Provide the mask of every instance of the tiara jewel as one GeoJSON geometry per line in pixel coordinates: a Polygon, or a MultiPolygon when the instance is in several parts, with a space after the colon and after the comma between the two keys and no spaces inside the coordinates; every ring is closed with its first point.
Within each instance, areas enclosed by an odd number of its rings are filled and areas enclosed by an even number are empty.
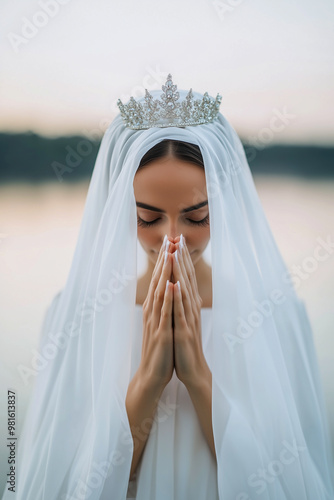
{"type": "Polygon", "coordinates": [[[195,100],[191,88],[185,98],[179,102],[179,93],[176,86],[173,83],[171,74],[168,74],[166,82],[162,87],[161,100],[155,98],[145,89],[144,103],[138,102],[131,96],[129,103],[124,105],[119,98],[117,104],[126,127],[134,130],[147,129],[153,127],[161,127],[159,128],[174,126],[178,127],[193,126],[211,122],[218,116],[222,96],[218,93],[215,99],[211,98],[206,91],[201,99],[195,100]]]}

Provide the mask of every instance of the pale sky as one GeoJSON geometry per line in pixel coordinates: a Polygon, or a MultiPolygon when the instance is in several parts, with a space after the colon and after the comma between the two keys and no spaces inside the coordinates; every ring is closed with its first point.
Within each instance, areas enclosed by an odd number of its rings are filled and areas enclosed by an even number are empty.
{"type": "Polygon", "coordinates": [[[48,136],[75,133],[87,135],[94,130],[102,132],[118,110],[115,106],[116,99],[144,94],[144,89],[160,88],[169,71],[178,87],[223,96],[220,110],[243,137],[255,141],[269,136],[270,142],[288,142],[334,144],[334,2],[330,0],[284,0],[273,2],[266,0],[173,0],[166,1],[129,0],[2,0],[0,20],[0,131],[34,131],[48,136]],[[284,116],[279,127],[272,128],[274,116],[284,116]]]}

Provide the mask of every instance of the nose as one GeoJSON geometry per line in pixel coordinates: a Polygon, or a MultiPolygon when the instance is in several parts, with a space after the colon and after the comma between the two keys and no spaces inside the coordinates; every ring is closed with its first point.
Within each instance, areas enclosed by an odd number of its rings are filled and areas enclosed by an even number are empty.
{"type": "MultiPolygon", "coordinates": [[[[164,234],[166,234],[167,234],[167,237],[175,242],[175,239],[180,236],[181,232],[180,229],[176,228],[178,227],[174,225],[167,225],[166,230],[164,234]]],[[[164,238],[164,235],[163,236],[162,238],[164,238]]]]}
{"type": "Polygon", "coordinates": [[[168,234],[166,235],[171,239],[175,240],[175,238],[179,237],[182,231],[181,224],[180,226],[180,221],[178,220],[178,216],[173,216],[169,218],[168,219],[165,224],[161,227],[163,232],[164,232],[163,236],[164,238],[164,234],[168,234]]]}

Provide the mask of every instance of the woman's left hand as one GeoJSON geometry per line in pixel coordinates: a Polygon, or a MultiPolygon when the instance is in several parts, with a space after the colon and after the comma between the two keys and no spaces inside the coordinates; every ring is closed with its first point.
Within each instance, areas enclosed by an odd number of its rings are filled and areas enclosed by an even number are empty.
{"type": "Polygon", "coordinates": [[[176,252],[173,253],[173,275],[175,282],[180,281],[181,293],[176,282],[174,285],[173,311],[174,319],[174,364],[176,373],[180,381],[184,383],[186,387],[190,388],[201,382],[207,375],[209,370],[202,348],[201,317],[201,312],[202,300],[198,291],[196,276],[194,267],[183,237],[184,244],[181,250],[178,245],[177,255],[176,259],[176,252]]]}

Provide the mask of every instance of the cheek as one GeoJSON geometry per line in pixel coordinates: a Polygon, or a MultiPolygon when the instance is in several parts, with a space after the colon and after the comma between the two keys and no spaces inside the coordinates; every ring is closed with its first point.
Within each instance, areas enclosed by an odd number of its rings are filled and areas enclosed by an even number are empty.
{"type": "Polygon", "coordinates": [[[196,228],[189,232],[188,236],[189,246],[194,249],[196,248],[199,249],[204,249],[207,245],[210,239],[210,226],[208,226],[204,228],[196,228]]]}
{"type": "Polygon", "coordinates": [[[142,246],[146,251],[150,251],[156,247],[157,245],[157,240],[159,240],[159,236],[157,232],[152,228],[149,229],[151,230],[146,230],[138,226],[137,231],[138,239],[142,246]]]}

